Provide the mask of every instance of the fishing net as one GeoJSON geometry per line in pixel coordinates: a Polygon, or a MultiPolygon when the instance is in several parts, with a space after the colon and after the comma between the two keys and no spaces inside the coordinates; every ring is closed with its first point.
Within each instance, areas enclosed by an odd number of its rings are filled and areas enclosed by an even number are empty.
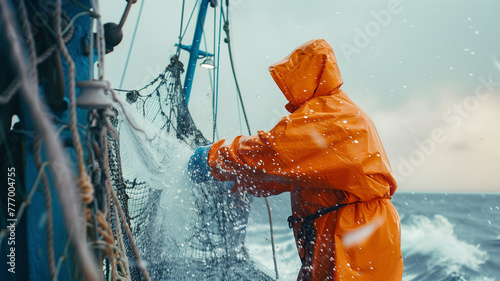
{"type": "MultiPolygon", "coordinates": [[[[140,90],[129,92],[118,101],[112,123],[119,136],[119,140],[109,137],[109,163],[111,178],[141,257],[152,280],[272,280],[269,276],[257,269],[244,247],[246,227],[253,198],[245,193],[229,193],[230,183],[217,182],[213,181],[201,184],[195,184],[189,180],[186,170],[188,160],[195,147],[209,143],[195,126],[183,97],[180,76],[183,70],[183,64],[174,55],[169,66],[152,82],[140,90]]],[[[125,238],[125,246],[133,280],[139,280],[142,276],[135,263],[135,258],[130,241],[125,238]]]]}

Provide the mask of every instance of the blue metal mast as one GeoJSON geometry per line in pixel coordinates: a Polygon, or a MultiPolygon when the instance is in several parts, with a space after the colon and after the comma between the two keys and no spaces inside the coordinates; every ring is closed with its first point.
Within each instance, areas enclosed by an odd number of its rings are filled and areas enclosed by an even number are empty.
{"type": "Polygon", "coordinates": [[[201,57],[214,56],[199,49],[201,41],[208,5],[212,1],[206,0],[202,0],[200,6],[195,30],[191,46],[180,45],[181,48],[190,52],[190,56],[187,67],[184,85],[184,91],[186,103],[189,103],[190,94],[194,78],[195,71],[197,63],[197,60],[201,57]]]}

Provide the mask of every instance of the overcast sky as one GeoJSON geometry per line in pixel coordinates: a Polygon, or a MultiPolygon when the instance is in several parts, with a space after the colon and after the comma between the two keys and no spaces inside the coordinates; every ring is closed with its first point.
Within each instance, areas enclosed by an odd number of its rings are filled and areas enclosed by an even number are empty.
{"type": "MultiPolygon", "coordinates": [[[[232,0],[230,11],[231,35],[236,71],[253,133],[271,128],[286,112],[283,108],[286,101],[268,73],[267,67],[287,55],[297,46],[311,39],[324,38],[331,44],[335,51],[344,80],[343,89],[371,115],[379,131],[399,183],[400,191],[500,191],[500,16],[500,2],[493,0],[474,1],[430,0],[421,1],[371,0],[356,1],[232,0]]],[[[166,67],[178,41],[182,0],[147,0],[144,6],[129,64],[122,89],[140,88],[156,77],[166,67]]],[[[237,103],[234,82],[230,69],[226,44],[222,42],[219,67],[220,77],[218,123],[218,138],[232,138],[239,134],[247,134],[237,103]]],[[[195,121],[208,138],[212,140],[212,102],[208,70],[197,67],[195,85],[191,94],[190,108],[195,121]]],[[[114,52],[106,56],[105,74],[114,87],[119,87],[141,1],[133,5],[124,29],[124,39],[114,52]]],[[[125,6],[124,1],[111,0],[101,3],[101,13],[105,22],[118,22],[125,6]]],[[[214,9],[209,9],[206,24],[206,46],[200,48],[214,54],[214,9]]],[[[183,40],[183,44],[190,45],[194,28],[193,19],[183,40]]],[[[185,24],[196,1],[186,0],[185,24]]],[[[181,59],[187,66],[187,53],[183,52],[181,59]]]]}

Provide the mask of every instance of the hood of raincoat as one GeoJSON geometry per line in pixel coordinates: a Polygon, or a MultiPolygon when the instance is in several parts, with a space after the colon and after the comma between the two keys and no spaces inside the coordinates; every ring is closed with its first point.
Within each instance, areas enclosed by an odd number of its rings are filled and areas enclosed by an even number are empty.
{"type": "Polygon", "coordinates": [[[298,47],[289,55],[280,61],[270,66],[269,70],[274,80],[285,96],[289,103],[285,107],[289,112],[293,112],[312,98],[331,94],[340,88],[343,82],[332,47],[324,39],[315,39],[307,42],[298,47]]]}

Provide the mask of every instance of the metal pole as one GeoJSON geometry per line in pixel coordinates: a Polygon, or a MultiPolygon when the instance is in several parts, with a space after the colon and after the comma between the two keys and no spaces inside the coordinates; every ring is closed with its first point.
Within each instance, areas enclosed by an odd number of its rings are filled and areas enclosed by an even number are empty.
{"type": "Polygon", "coordinates": [[[186,72],[185,80],[184,85],[184,91],[186,103],[188,103],[193,82],[195,70],[197,65],[197,61],[200,54],[199,49],[203,32],[204,25],[207,11],[209,0],[202,0],[200,6],[195,30],[191,47],[189,48],[190,56],[186,72]]]}

